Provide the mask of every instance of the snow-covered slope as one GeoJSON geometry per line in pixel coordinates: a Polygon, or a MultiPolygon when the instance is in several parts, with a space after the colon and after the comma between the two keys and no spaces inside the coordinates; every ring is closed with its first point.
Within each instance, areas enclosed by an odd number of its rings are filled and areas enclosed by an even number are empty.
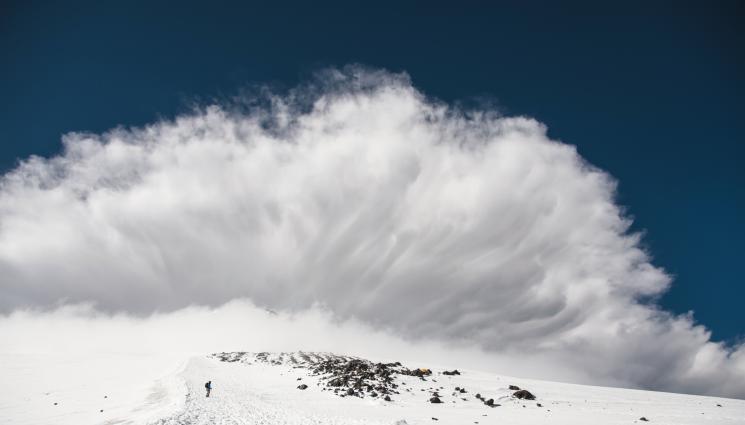
{"type": "Polygon", "coordinates": [[[221,353],[216,355],[192,357],[182,364],[174,363],[171,372],[152,382],[146,390],[139,386],[138,399],[126,391],[123,377],[117,385],[115,375],[146,376],[137,364],[128,363],[130,368],[111,369],[96,382],[95,375],[86,374],[88,388],[63,388],[65,383],[47,379],[48,394],[38,393],[44,385],[36,385],[36,393],[27,391],[14,397],[4,394],[0,406],[0,423],[21,424],[42,423],[107,424],[136,423],[166,425],[175,424],[514,424],[745,424],[745,401],[730,399],[568,384],[514,378],[460,368],[464,365],[403,365],[396,363],[373,363],[360,359],[323,353],[221,353]],[[526,389],[535,396],[535,400],[517,399],[510,385],[526,389]],[[204,384],[209,379],[213,384],[212,396],[205,397],[204,384]],[[419,368],[430,368],[431,374],[418,373],[419,368]],[[446,375],[453,367],[457,367],[458,375],[446,375]],[[105,386],[111,398],[101,399],[105,386]],[[436,395],[442,403],[429,402],[436,395]],[[485,402],[493,400],[493,408],[485,402]]]}
{"type": "Polygon", "coordinates": [[[473,424],[626,424],[647,421],[662,424],[745,424],[745,401],[676,394],[575,385],[512,378],[458,368],[459,375],[442,374],[454,370],[414,364],[411,369],[399,364],[383,365],[325,353],[222,353],[211,357],[192,359],[183,374],[188,386],[187,403],[182,411],[157,423],[162,424],[289,424],[312,423],[343,424],[473,424]],[[510,385],[526,389],[536,396],[535,401],[515,398],[510,385]],[[214,389],[210,398],[205,397],[203,383],[211,379],[214,389]],[[416,376],[416,369],[430,367],[432,375],[416,376]],[[437,396],[443,403],[431,403],[432,396],[437,396]],[[485,404],[490,399],[494,399],[494,408],[485,404]],[[382,377],[390,377],[388,389],[382,377]],[[304,390],[297,387],[307,385],[304,390]]]}
{"type": "Polygon", "coordinates": [[[0,380],[2,387],[0,394],[0,425],[72,424],[76,425],[97,424],[147,423],[180,410],[184,406],[185,384],[182,375],[190,357],[182,354],[122,353],[72,353],[63,352],[59,353],[0,353],[0,380]]]}

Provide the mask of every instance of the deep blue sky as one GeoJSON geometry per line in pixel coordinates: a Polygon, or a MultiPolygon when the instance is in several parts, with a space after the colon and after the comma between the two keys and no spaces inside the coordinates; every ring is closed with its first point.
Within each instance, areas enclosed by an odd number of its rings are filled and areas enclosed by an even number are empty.
{"type": "Polygon", "coordinates": [[[486,6],[461,1],[449,6],[433,6],[431,2],[392,7],[339,5],[332,7],[261,7],[217,2],[173,3],[156,6],[148,2],[67,2],[58,6],[0,1],[0,170],[6,171],[30,154],[49,156],[60,150],[60,136],[67,131],[102,131],[118,125],[141,125],[188,110],[192,102],[232,96],[250,83],[270,83],[289,88],[320,68],[356,63],[410,73],[416,87],[441,100],[470,102],[488,99],[508,114],[528,114],[549,125],[551,137],[576,145],[584,157],[620,180],[619,200],[636,220],[635,229],[646,231],[645,243],[659,264],[676,276],[673,288],[661,301],[664,307],[680,313],[693,309],[698,320],[712,329],[716,340],[730,340],[745,335],[745,288],[742,270],[745,255],[745,106],[745,2],[626,2],[617,6],[599,6],[588,3],[528,2],[486,6]]]}

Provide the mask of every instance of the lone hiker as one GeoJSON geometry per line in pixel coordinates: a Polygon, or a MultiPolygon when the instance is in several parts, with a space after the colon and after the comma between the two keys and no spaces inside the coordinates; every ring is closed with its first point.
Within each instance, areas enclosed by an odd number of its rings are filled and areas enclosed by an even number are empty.
{"type": "Polygon", "coordinates": [[[209,381],[205,383],[206,395],[206,397],[209,397],[212,388],[211,381],[209,381]]]}

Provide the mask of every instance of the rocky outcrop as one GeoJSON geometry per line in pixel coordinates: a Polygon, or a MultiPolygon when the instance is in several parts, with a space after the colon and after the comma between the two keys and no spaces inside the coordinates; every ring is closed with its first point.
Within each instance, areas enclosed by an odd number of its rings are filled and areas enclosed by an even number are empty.
{"type": "Polygon", "coordinates": [[[530,400],[535,400],[535,396],[533,394],[526,390],[520,390],[515,392],[512,396],[519,399],[530,400]]]}

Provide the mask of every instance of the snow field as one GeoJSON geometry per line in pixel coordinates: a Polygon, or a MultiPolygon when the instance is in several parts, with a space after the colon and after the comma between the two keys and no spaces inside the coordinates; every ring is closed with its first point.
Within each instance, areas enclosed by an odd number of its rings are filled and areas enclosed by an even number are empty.
{"type": "Polygon", "coordinates": [[[329,424],[372,425],[459,424],[573,424],[710,424],[745,425],[745,401],[732,399],[568,384],[515,378],[462,368],[458,365],[405,364],[407,368],[430,367],[434,374],[423,379],[415,376],[395,375],[398,394],[391,394],[391,403],[377,397],[338,396],[327,386],[323,376],[312,376],[312,364],[334,356],[326,353],[292,353],[264,354],[262,360],[250,352],[229,357],[232,363],[208,356],[176,354],[151,355],[127,353],[91,353],[86,355],[10,354],[0,354],[0,373],[5,389],[0,397],[0,425],[59,424],[146,424],[150,425],[243,424],[329,424]],[[526,389],[536,395],[534,402],[512,398],[511,384],[526,389]],[[478,393],[500,405],[492,408],[474,397],[478,393]],[[212,397],[205,398],[204,383],[213,380],[212,397]],[[433,391],[437,391],[443,404],[428,403],[433,391]],[[443,371],[457,368],[463,374],[452,376],[441,375],[443,371]],[[465,388],[466,393],[455,392],[455,387],[465,388]],[[301,383],[309,386],[304,390],[297,389],[301,383]],[[642,416],[650,422],[639,421],[642,416]]]}
{"type": "Polygon", "coordinates": [[[392,402],[370,397],[340,397],[329,391],[322,391],[318,376],[310,376],[310,370],[290,360],[299,356],[284,354],[271,356],[268,361],[252,361],[249,354],[237,362],[223,362],[213,358],[193,358],[183,374],[189,389],[185,409],[177,415],[155,422],[160,425],[191,424],[477,424],[620,424],[644,423],[639,419],[645,417],[653,424],[745,424],[745,401],[688,395],[577,385],[520,379],[461,369],[462,375],[448,376],[440,374],[441,370],[433,370],[434,374],[424,380],[413,376],[397,376],[399,394],[392,395],[392,402]],[[525,388],[538,396],[534,402],[512,398],[509,384],[525,388]],[[490,408],[474,397],[476,393],[495,400],[498,407],[490,408]],[[213,392],[210,398],[205,398],[203,385],[208,379],[213,381],[213,392]],[[435,389],[444,403],[434,404],[427,402],[435,389]],[[467,393],[454,393],[455,386],[465,388],[467,393]],[[296,389],[301,382],[309,386],[306,390],[296,389]]]}

